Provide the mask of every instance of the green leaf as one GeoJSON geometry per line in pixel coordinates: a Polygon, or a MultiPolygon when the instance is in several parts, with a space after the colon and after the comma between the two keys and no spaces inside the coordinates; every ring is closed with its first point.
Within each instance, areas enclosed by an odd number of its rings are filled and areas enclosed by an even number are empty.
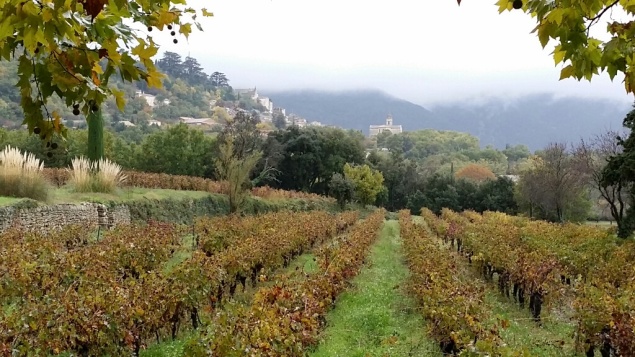
{"type": "Polygon", "coordinates": [[[560,80],[571,77],[574,73],[575,71],[571,64],[567,66],[561,70],[560,80]]]}
{"type": "Polygon", "coordinates": [[[616,66],[612,64],[608,64],[607,69],[607,71],[611,80],[613,80],[617,74],[617,68],[616,66]]]}
{"type": "Polygon", "coordinates": [[[564,11],[562,8],[556,8],[555,10],[551,11],[547,17],[548,20],[552,22],[554,22],[558,25],[561,25],[564,11]]]}
{"type": "Polygon", "coordinates": [[[538,30],[538,34],[539,40],[543,48],[545,48],[549,41],[550,36],[549,33],[550,27],[548,23],[545,23],[541,24],[538,30]]]}
{"type": "Polygon", "coordinates": [[[559,44],[554,50],[553,54],[555,63],[555,65],[557,65],[564,60],[564,58],[566,54],[566,52],[561,50],[561,46],[559,44]]]}

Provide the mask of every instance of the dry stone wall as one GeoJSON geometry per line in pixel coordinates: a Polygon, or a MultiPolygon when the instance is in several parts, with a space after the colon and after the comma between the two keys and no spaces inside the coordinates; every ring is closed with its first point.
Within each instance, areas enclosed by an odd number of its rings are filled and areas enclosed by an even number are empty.
{"type": "Polygon", "coordinates": [[[102,204],[92,203],[83,203],[79,204],[59,204],[29,208],[11,207],[0,207],[0,233],[13,226],[17,226],[29,230],[49,231],[61,228],[66,225],[81,224],[86,224],[109,229],[117,225],[130,223],[130,212],[127,206],[123,205],[108,207],[102,204]]]}

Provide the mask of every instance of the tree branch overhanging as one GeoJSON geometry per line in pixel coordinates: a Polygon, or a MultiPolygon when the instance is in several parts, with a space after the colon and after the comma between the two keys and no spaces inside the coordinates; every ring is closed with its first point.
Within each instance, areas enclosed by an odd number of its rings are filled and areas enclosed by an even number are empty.
{"type": "Polygon", "coordinates": [[[592,26],[599,21],[600,18],[610,9],[619,4],[619,0],[615,0],[615,1],[600,11],[595,17],[588,19],[590,21],[588,25],[587,26],[587,35],[592,26]]]}

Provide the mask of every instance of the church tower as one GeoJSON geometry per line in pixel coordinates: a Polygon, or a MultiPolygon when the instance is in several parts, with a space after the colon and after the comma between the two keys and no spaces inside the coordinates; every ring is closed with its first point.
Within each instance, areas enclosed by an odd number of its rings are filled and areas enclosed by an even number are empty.
{"type": "Polygon", "coordinates": [[[389,114],[387,117],[386,122],[386,126],[392,126],[393,124],[393,120],[392,115],[389,114]]]}

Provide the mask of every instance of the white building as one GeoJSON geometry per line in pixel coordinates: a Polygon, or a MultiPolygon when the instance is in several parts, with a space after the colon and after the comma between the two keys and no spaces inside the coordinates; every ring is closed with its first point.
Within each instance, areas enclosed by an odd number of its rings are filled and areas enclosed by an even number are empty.
{"type": "Polygon", "coordinates": [[[211,118],[198,118],[184,117],[180,117],[178,122],[183,123],[192,126],[212,126],[218,124],[211,118]]]}
{"type": "Polygon", "coordinates": [[[394,125],[392,116],[388,115],[385,125],[369,125],[369,136],[374,137],[383,132],[389,132],[395,134],[402,133],[402,125],[394,125]]]}
{"type": "Polygon", "coordinates": [[[306,127],[307,125],[307,120],[303,118],[302,118],[297,117],[292,120],[292,124],[299,127],[306,127]]]}
{"type": "Polygon", "coordinates": [[[273,109],[273,113],[276,114],[280,114],[286,117],[286,109],[280,107],[276,107],[273,109]]]}
{"type": "Polygon", "coordinates": [[[159,126],[159,128],[162,124],[162,122],[157,120],[148,120],[148,125],[152,125],[159,126]]]}
{"type": "Polygon", "coordinates": [[[273,111],[273,104],[269,97],[261,97],[259,99],[258,97],[258,102],[264,107],[268,113],[272,113],[273,111]]]}

